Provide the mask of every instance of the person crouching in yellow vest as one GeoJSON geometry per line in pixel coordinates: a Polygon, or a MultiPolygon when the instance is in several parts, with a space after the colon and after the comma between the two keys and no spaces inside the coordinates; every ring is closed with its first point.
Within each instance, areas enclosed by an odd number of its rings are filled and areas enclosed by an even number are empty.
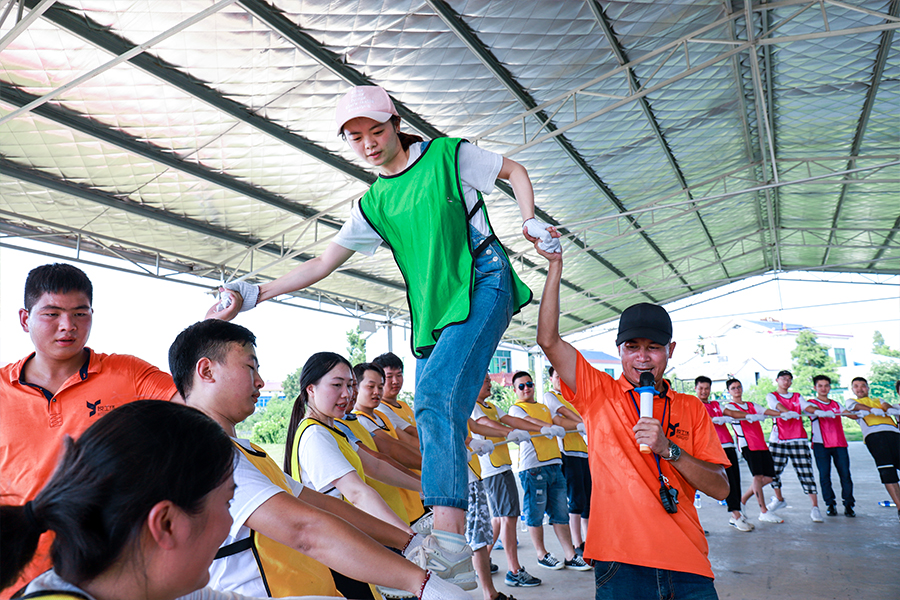
{"type": "Polygon", "coordinates": [[[352,579],[403,590],[421,598],[468,598],[465,592],[432,575],[384,546],[417,553],[428,545],[428,540],[385,522],[337,498],[316,492],[288,477],[262,449],[236,437],[235,426],[251,415],[264,382],[260,375],[253,333],[237,324],[211,319],[192,325],[179,334],[169,350],[170,371],[187,405],[203,412],[219,424],[239,448],[234,473],[236,492],[229,509],[234,522],[210,570],[210,587],[254,597],[275,597],[309,595],[338,596],[329,567],[352,579]]]}
{"type": "Polygon", "coordinates": [[[540,566],[554,570],[565,568],[576,570],[588,570],[592,569],[575,552],[570,533],[566,497],[566,484],[562,469],[561,454],[554,437],[561,438],[565,436],[565,429],[553,423],[549,408],[534,401],[534,383],[529,373],[521,371],[513,375],[513,385],[518,401],[510,407],[509,414],[543,426],[541,431],[547,436],[534,438],[519,445],[519,477],[522,484],[526,523],[528,527],[540,566]],[[561,562],[547,551],[544,545],[543,520],[545,511],[549,516],[550,522],[565,555],[565,559],[561,562]]]}

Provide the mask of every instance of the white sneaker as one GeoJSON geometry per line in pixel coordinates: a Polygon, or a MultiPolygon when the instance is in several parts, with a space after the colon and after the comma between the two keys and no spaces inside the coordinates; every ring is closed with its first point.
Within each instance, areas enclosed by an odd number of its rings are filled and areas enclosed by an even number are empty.
{"type": "Polygon", "coordinates": [[[771,510],[768,512],[759,514],[758,519],[760,522],[777,523],[782,523],[785,521],[771,510]]]}
{"type": "Polygon", "coordinates": [[[472,561],[473,552],[467,544],[461,552],[452,552],[440,546],[438,540],[432,535],[428,535],[424,540],[422,545],[415,549],[408,559],[424,570],[430,570],[442,579],[465,590],[474,590],[477,586],[475,573],[472,561]]]}
{"type": "Polygon", "coordinates": [[[739,531],[746,532],[750,532],[755,528],[753,524],[748,522],[742,515],[740,518],[736,518],[732,517],[729,520],[729,524],[733,527],[739,531]]]}
{"type": "Polygon", "coordinates": [[[432,511],[428,511],[417,520],[412,523],[410,527],[412,528],[414,532],[423,535],[428,535],[432,533],[434,521],[434,516],[432,511]]]}
{"type": "Polygon", "coordinates": [[[775,511],[787,508],[787,504],[785,500],[780,500],[776,497],[773,496],[770,501],[767,505],[767,511],[775,511]]]}
{"type": "Polygon", "coordinates": [[[824,521],[818,506],[813,506],[810,515],[812,522],[820,523],[824,521]]]}

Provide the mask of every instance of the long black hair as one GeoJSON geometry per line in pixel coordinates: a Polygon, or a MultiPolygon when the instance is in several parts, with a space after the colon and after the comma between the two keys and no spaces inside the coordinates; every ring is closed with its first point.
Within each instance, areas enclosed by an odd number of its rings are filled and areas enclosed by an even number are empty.
{"type": "Polygon", "coordinates": [[[304,365],[301,371],[300,382],[300,391],[294,403],[287,431],[284,459],[284,471],[292,477],[291,466],[294,442],[297,429],[306,415],[309,398],[307,387],[316,384],[329,372],[341,363],[351,369],[349,361],[341,355],[331,352],[320,352],[311,356],[304,365]]]}
{"type": "Polygon", "coordinates": [[[234,462],[234,445],[220,426],[201,412],[180,404],[144,399],[121,406],[89,427],[78,440],[66,439],[64,453],[52,478],[32,501],[23,506],[0,506],[0,589],[8,587],[33,557],[42,531],[52,530],[56,535],[50,552],[57,575],[74,585],[92,580],[110,567],[128,545],[136,545],[149,512],[160,501],[169,500],[187,513],[196,514],[202,510],[206,496],[231,476],[234,462]]]}

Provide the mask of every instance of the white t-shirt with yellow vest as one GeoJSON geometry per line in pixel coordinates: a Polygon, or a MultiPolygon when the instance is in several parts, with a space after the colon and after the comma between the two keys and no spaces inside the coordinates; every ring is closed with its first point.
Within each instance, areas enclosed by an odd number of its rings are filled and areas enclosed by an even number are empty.
{"type": "MultiPolygon", "coordinates": [[[[547,391],[543,397],[543,402],[548,408],[553,416],[557,416],[560,408],[564,407],[568,408],[577,414],[577,410],[573,407],[567,406],[553,391],[547,391]]],[[[558,446],[563,455],[582,458],[588,459],[587,451],[566,450],[564,439],[558,439],[558,446]]],[[[570,435],[582,435],[580,434],[567,434],[570,435]]],[[[586,443],[586,437],[582,436],[585,441],[586,443]]]]}
{"type": "MultiPolygon", "coordinates": [[[[538,457],[533,441],[520,443],[519,449],[518,472],[526,470],[551,465],[561,465],[562,461],[558,451],[556,453],[557,457],[542,462],[538,457]]],[[[523,419],[530,416],[524,409],[517,405],[511,405],[508,415],[523,419]]],[[[547,418],[542,418],[548,425],[552,425],[552,421],[547,407],[539,403],[535,403],[536,406],[542,408],[547,411],[547,418]]],[[[556,440],[546,440],[552,441],[555,446],[556,440]]],[[[547,438],[535,438],[539,440],[547,438]]]]}

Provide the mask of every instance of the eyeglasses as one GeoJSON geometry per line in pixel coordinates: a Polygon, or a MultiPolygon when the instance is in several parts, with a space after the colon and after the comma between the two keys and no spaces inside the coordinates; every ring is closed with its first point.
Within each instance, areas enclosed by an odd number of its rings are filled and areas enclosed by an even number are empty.
{"type": "Polygon", "coordinates": [[[530,381],[528,382],[518,384],[518,388],[519,390],[523,390],[527,387],[528,388],[532,388],[534,387],[534,383],[530,381]]]}

